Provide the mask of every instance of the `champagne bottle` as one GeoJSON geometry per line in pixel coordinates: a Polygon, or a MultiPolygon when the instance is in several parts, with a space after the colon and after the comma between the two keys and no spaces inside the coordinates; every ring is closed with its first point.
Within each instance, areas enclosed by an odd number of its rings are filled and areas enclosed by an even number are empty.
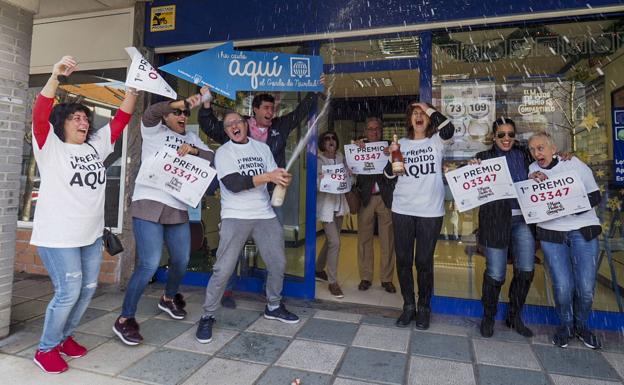
{"type": "MultiPolygon", "coordinates": [[[[394,174],[403,174],[404,172],[404,158],[399,148],[396,150],[392,151],[391,156],[392,170],[394,174]]],[[[393,144],[397,144],[398,140],[397,141],[397,136],[395,133],[393,136],[393,144]]]]}
{"type": "Polygon", "coordinates": [[[281,207],[283,204],[287,189],[288,188],[278,184],[274,187],[273,193],[271,199],[271,205],[274,207],[281,207]]]}

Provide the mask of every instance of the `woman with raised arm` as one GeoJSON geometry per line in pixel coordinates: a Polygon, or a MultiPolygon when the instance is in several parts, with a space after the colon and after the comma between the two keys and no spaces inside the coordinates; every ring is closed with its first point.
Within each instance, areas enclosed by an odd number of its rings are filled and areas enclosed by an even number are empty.
{"type": "Polygon", "coordinates": [[[78,103],[62,103],[54,106],[54,97],[59,84],[58,76],[69,76],[77,67],[77,61],[71,56],[65,56],[52,68],[52,74],[36,100],[33,109],[33,151],[41,177],[40,192],[34,216],[31,244],[35,246],[55,288],[55,293],[46,310],[42,336],[33,361],[46,373],[60,373],[69,369],[61,354],[75,359],[87,354],[87,349],[74,340],[73,333],[88,306],[97,286],[102,253],[102,236],[104,225],[104,208],[106,184],[106,171],[103,160],[114,151],[114,145],[128,123],[134,110],[138,93],[133,89],[128,89],[119,109],[111,121],[103,127],[96,129],[92,126],[92,111],[85,105],[78,103]]]}

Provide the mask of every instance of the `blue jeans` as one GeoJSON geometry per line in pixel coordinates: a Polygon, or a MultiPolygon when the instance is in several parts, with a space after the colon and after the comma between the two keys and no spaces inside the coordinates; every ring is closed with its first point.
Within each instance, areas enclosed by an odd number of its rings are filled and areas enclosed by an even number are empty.
{"type": "Polygon", "coordinates": [[[51,350],[73,334],[89,304],[92,297],[97,287],[102,254],[102,238],[100,237],[93,244],[81,247],[67,248],[58,248],[38,247],[38,253],[49,274],[55,290],[54,296],[47,306],[42,336],[39,345],[39,350],[45,352],[51,350]]]}
{"type": "Polygon", "coordinates": [[[151,278],[155,273],[161,261],[163,242],[167,245],[170,257],[167,283],[165,289],[165,295],[170,298],[176,295],[187,268],[190,256],[190,243],[191,239],[189,223],[173,224],[162,224],[133,217],[133,226],[138,260],[133,273],[129,281],[122,308],[121,316],[127,318],[134,318],[138,302],[151,278]]]}
{"type": "MultiPolygon", "coordinates": [[[[511,244],[515,270],[530,272],[534,270],[535,240],[529,226],[525,223],[524,218],[521,216],[513,216],[511,220],[511,244]]],[[[487,275],[497,281],[504,281],[506,276],[506,271],[508,250],[509,244],[508,247],[500,248],[485,247],[486,265],[486,271],[487,275]]]]}
{"type": "Polygon", "coordinates": [[[567,232],[565,243],[557,243],[541,241],[541,246],[545,256],[545,260],[552,280],[557,313],[563,326],[582,328],[586,328],[588,320],[592,307],[599,253],[599,242],[597,237],[587,242],[579,230],[567,232]]]}

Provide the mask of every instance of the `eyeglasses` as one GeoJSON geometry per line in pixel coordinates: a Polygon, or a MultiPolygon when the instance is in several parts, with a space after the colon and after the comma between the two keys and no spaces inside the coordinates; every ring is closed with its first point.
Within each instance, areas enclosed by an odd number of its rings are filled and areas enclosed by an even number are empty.
{"type": "Polygon", "coordinates": [[[88,117],[87,116],[79,115],[72,115],[67,118],[67,120],[70,120],[76,123],[84,122],[88,123],[89,121],[88,117]]]}
{"type": "Polygon", "coordinates": [[[496,138],[502,139],[506,136],[513,139],[516,135],[515,132],[497,132],[496,136],[498,137],[496,138]]]}
{"type": "Polygon", "coordinates": [[[224,122],[224,128],[228,128],[242,123],[245,121],[242,119],[236,119],[238,120],[233,120],[226,122],[224,122]]]}
{"type": "Polygon", "coordinates": [[[335,136],[329,135],[323,138],[324,141],[328,141],[331,140],[337,141],[337,138],[335,136]]]}
{"type": "Polygon", "coordinates": [[[174,109],[172,113],[176,116],[179,116],[183,114],[184,116],[189,117],[191,114],[190,110],[184,109],[185,110],[178,109],[174,109]]]}

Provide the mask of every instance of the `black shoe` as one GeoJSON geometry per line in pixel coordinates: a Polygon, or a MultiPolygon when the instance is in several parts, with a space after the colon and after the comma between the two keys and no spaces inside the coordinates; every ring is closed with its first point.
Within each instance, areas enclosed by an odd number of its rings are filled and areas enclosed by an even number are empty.
{"type": "Polygon", "coordinates": [[[408,327],[415,318],[416,317],[415,310],[415,306],[413,305],[406,305],[408,306],[404,306],[403,312],[395,322],[396,327],[408,327]]]}
{"type": "Polygon", "coordinates": [[[187,313],[184,309],[179,307],[177,303],[173,299],[165,300],[164,295],[162,295],[158,304],[158,308],[163,311],[170,315],[173,319],[180,320],[186,318],[187,313]]]}
{"type": "Polygon", "coordinates": [[[561,326],[557,328],[557,330],[552,339],[552,343],[557,346],[563,348],[567,347],[569,342],[569,339],[572,337],[570,328],[565,326],[561,326]]]}
{"type": "Polygon", "coordinates": [[[358,286],[358,290],[363,291],[364,291],[368,290],[371,286],[372,285],[371,281],[367,280],[361,280],[361,281],[358,286]]]}
{"type": "Polygon", "coordinates": [[[173,298],[173,301],[179,309],[184,309],[186,305],[183,294],[177,293],[173,298]]]}
{"type": "Polygon", "coordinates": [[[220,302],[223,307],[231,309],[235,309],[236,307],[236,301],[235,301],[231,292],[226,292],[222,297],[220,302]]]}
{"type": "Polygon", "coordinates": [[[317,281],[328,281],[328,277],[325,271],[316,271],[315,273],[315,277],[317,281]]]}
{"type": "Polygon", "coordinates": [[[488,317],[484,317],[481,321],[480,326],[480,333],[483,337],[488,338],[493,336],[495,322],[493,318],[488,317]]]}
{"type": "Polygon", "coordinates": [[[298,316],[291,312],[286,309],[282,302],[277,309],[269,310],[268,304],[265,308],[264,314],[264,318],[268,319],[277,320],[285,323],[294,324],[298,323],[301,320],[298,316]]]}
{"type": "Polygon", "coordinates": [[[533,336],[533,331],[525,325],[520,317],[520,314],[518,314],[512,319],[510,318],[509,313],[505,320],[506,326],[512,329],[515,329],[517,333],[525,337],[529,338],[533,336]]]}
{"type": "Polygon", "coordinates": [[[115,334],[119,337],[124,344],[132,346],[140,344],[143,340],[143,338],[139,332],[139,326],[135,319],[136,318],[127,318],[124,323],[120,323],[120,317],[118,317],[112,329],[115,334]]]}
{"type": "Polygon", "coordinates": [[[382,282],[381,285],[385,290],[386,292],[391,293],[396,293],[396,289],[392,282],[382,282]]]}
{"type": "Polygon", "coordinates": [[[199,321],[196,333],[196,340],[203,344],[211,342],[212,338],[212,327],[215,322],[215,318],[212,316],[202,316],[199,321]]]}
{"type": "Polygon", "coordinates": [[[429,307],[421,306],[419,306],[415,317],[415,325],[417,329],[424,330],[428,329],[430,325],[430,317],[431,311],[429,307]]]}
{"type": "Polygon", "coordinates": [[[575,331],[577,338],[583,342],[588,348],[595,349],[602,349],[602,343],[599,337],[595,335],[592,331],[586,328],[575,331]]]}

